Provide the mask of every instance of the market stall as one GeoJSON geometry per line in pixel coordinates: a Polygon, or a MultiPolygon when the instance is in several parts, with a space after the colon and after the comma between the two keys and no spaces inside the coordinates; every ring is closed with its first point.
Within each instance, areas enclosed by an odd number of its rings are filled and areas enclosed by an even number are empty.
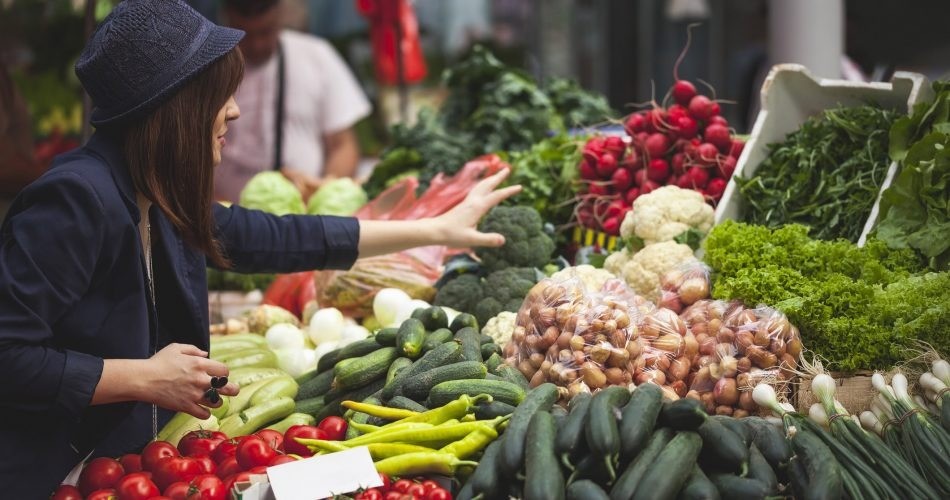
{"type": "Polygon", "coordinates": [[[950,494],[950,352],[950,85],[900,73],[889,84],[850,84],[813,78],[800,66],[776,66],[763,89],[763,110],[750,137],[737,137],[720,113],[720,103],[688,81],[678,80],[662,102],[620,118],[603,100],[562,79],[540,83],[480,50],[445,74],[449,96],[439,111],[423,113],[413,127],[398,126],[377,170],[362,187],[347,180],[326,184],[307,201],[277,173],[260,174],[244,191],[240,204],[274,213],[353,215],[369,219],[418,219],[439,215],[459,203],[478,180],[509,165],[523,192],[485,216],[480,229],[506,235],[506,246],[494,249],[427,248],[359,261],[350,271],[217,280],[241,291],[263,287],[263,304],[225,315],[212,328],[210,357],[227,364],[241,391],[203,420],[179,413],[140,454],[96,459],[54,498],[105,498],[111,488],[121,497],[222,498],[314,498],[335,495],[357,499],[848,498],[947,498],[950,494]],[[595,126],[610,122],[623,125],[623,133],[601,133],[595,126]],[[329,472],[343,460],[352,466],[352,474],[329,472]]]}

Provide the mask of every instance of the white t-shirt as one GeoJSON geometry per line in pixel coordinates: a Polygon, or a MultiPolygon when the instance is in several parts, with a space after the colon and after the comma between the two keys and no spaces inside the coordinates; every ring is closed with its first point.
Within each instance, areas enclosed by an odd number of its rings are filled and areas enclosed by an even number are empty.
{"type": "MultiPolygon", "coordinates": [[[[285,68],[285,85],[282,166],[317,176],[322,175],[324,164],[324,136],[349,128],[371,112],[371,107],[356,79],[342,59],[328,42],[310,35],[292,31],[283,31],[280,36],[285,68]]],[[[234,96],[241,111],[241,118],[228,124],[227,143],[222,152],[222,162],[217,168],[215,179],[216,199],[236,202],[244,186],[256,173],[273,169],[278,70],[277,53],[264,64],[246,67],[243,81],[234,96]]]]}

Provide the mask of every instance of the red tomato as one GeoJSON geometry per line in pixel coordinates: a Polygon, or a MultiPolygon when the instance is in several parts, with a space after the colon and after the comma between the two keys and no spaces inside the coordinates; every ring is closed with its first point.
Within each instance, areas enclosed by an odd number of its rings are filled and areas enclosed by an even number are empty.
{"type": "Polygon", "coordinates": [[[383,484],[379,487],[384,493],[391,489],[392,483],[391,478],[386,474],[382,473],[378,473],[380,480],[383,484]]]}
{"type": "Polygon", "coordinates": [[[178,457],[180,455],[177,449],[169,443],[164,441],[156,441],[148,444],[143,450],[141,457],[142,467],[144,471],[152,471],[159,461],[165,458],[178,457]]]}
{"type": "Polygon", "coordinates": [[[204,455],[202,456],[191,457],[196,461],[197,461],[201,469],[202,474],[216,474],[217,465],[208,455],[204,455]]]}
{"type": "Polygon", "coordinates": [[[269,429],[262,429],[254,434],[262,439],[272,448],[276,451],[281,451],[284,439],[284,435],[277,431],[269,429]]]}
{"type": "Polygon", "coordinates": [[[217,463],[220,463],[229,457],[234,457],[239,440],[235,439],[228,439],[218,444],[211,454],[212,459],[217,463]]]}
{"type": "Polygon", "coordinates": [[[228,477],[223,480],[224,487],[226,492],[230,492],[233,488],[234,484],[248,481],[250,477],[250,473],[245,471],[228,477]]]}
{"type": "Polygon", "coordinates": [[[384,500],[402,500],[407,496],[403,493],[394,490],[386,493],[384,500]]]}
{"type": "Polygon", "coordinates": [[[141,455],[137,454],[126,454],[119,458],[119,462],[120,462],[126,474],[137,472],[141,472],[143,469],[142,464],[142,460],[141,455]]]}
{"type": "Polygon", "coordinates": [[[216,473],[219,477],[226,478],[243,470],[241,466],[238,463],[236,457],[231,456],[218,464],[216,473]]]}
{"type": "Polygon", "coordinates": [[[279,454],[268,464],[268,468],[269,467],[286,463],[293,462],[297,461],[297,459],[289,455],[279,454]]]}
{"type": "Polygon", "coordinates": [[[437,482],[430,480],[426,480],[421,483],[425,490],[425,493],[428,493],[436,489],[440,489],[442,487],[437,482]]]}
{"type": "Polygon", "coordinates": [[[257,466],[252,468],[247,471],[248,473],[256,475],[261,474],[266,474],[267,466],[265,465],[261,465],[263,466],[257,466]]]}
{"type": "Polygon", "coordinates": [[[225,500],[228,496],[223,482],[217,477],[211,474],[207,474],[196,477],[190,484],[190,488],[186,500],[225,500]]]}
{"type": "Polygon", "coordinates": [[[308,457],[313,455],[312,451],[304,445],[297,442],[295,438],[319,439],[324,440],[329,439],[328,434],[319,428],[314,426],[304,425],[294,425],[287,430],[284,437],[284,451],[289,454],[295,454],[304,457],[308,457]]]}
{"type": "Polygon", "coordinates": [[[150,500],[175,500],[170,497],[163,495],[161,496],[151,497],[150,500]]]}
{"type": "Polygon", "coordinates": [[[419,483],[415,483],[409,487],[406,493],[420,499],[424,497],[427,492],[425,486],[419,483]]]}
{"type": "Polygon", "coordinates": [[[392,488],[393,490],[403,494],[408,493],[410,487],[416,484],[412,481],[407,479],[400,479],[393,484],[392,488]]]}
{"type": "Polygon", "coordinates": [[[156,485],[160,488],[166,488],[173,483],[181,481],[187,483],[202,473],[202,469],[197,460],[187,457],[171,457],[163,460],[158,463],[153,471],[153,479],[156,485]]]}
{"type": "Polygon", "coordinates": [[[219,444],[227,439],[226,435],[220,432],[203,430],[196,430],[188,433],[182,438],[178,444],[178,449],[181,455],[193,457],[203,455],[210,455],[219,444]]]}
{"type": "Polygon", "coordinates": [[[86,500],[116,500],[116,489],[101,489],[93,492],[86,496],[86,500]]]}
{"type": "Polygon", "coordinates": [[[83,500],[83,496],[78,488],[74,486],[65,484],[59,486],[49,500],[83,500]]]}
{"type": "Polygon", "coordinates": [[[143,473],[133,473],[122,478],[116,485],[116,492],[120,500],[146,500],[161,494],[158,486],[143,473]]]}
{"type": "Polygon", "coordinates": [[[340,417],[335,416],[325,417],[319,424],[318,428],[324,431],[327,435],[327,439],[330,440],[340,441],[345,439],[347,428],[346,420],[340,417]]]}
{"type": "Polygon", "coordinates": [[[427,493],[424,500],[452,500],[452,495],[446,490],[442,488],[437,488],[427,493]]]}
{"type": "Polygon", "coordinates": [[[359,493],[355,496],[355,500],[383,500],[383,493],[378,489],[373,488],[359,493]]]}
{"type": "Polygon", "coordinates": [[[276,451],[267,444],[264,440],[257,436],[253,436],[243,441],[238,445],[236,455],[238,462],[243,468],[248,469],[258,466],[266,466],[276,455],[276,451]]]}
{"type": "Polygon", "coordinates": [[[174,500],[185,500],[189,493],[189,483],[180,481],[172,484],[165,488],[163,492],[165,496],[172,498],[174,500]]]}
{"type": "Polygon", "coordinates": [[[97,490],[110,488],[114,487],[116,483],[125,473],[120,462],[114,459],[105,457],[101,457],[92,460],[84,466],[80,475],[78,484],[78,488],[81,493],[85,495],[97,490]]]}

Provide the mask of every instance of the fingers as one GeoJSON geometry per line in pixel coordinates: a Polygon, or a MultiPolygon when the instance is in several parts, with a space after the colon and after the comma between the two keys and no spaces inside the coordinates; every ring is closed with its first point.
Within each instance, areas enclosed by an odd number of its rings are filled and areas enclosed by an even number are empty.
{"type": "Polygon", "coordinates": [[[200,366],[204,372],[210,376],[225,377],[229,375],[229,371],[227,365],[218,361],[207,359],[202,359],[200,366]]]}
{"type": "Polygon", "coordinates": [[[518,185],[511,186],[492,192],[488,197],[489,207],[493,207],[496,206],[503,201],[517,194],[522,190],[522,186],[518,185]]]}
{"type": "Polygon", "coordinates": [[[185,412],[195,417],[203,420],[209,418],[211,414],[208,409],[196,403],[192,403],[182,410],[185,412]]]}
{"type": "Polygon", "coordinates": [[[240,390],[239,386],[234,383],[229,383],[218,390],[219,394],[226,396],[236,396],[239,394],[240,390]]]}
{"type": "Polygon", "coordinates": [[[510,174],[510,168],[505,168],[500,171],[485,179],[479,182],[473,190],[475,192],[484,194],[492,191],[504,181],[510,174]]]}
{"type": "Polygon", "coordinates": [[[205,351],[204,351],[193,345],[185,344],[175,344],[177,347],[179,352],[182,354],[197,356],[201,357],[205,357],[209,354],[205,351]]]}
{"type": "Polygon", "coordinates": [[[484,233],[476,231],[472,237],[469,246],[478,247],[499,247],[505,244],[505,237],[498,233],[484,233]]]}

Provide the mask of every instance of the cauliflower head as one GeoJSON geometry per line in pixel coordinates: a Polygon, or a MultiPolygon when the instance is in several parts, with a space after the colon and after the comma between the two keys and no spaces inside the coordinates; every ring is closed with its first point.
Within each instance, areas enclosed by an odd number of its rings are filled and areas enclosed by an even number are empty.
{"type": "Polygon", "coordinates": [[[578,265],[580,266],[569,267],[554,273],[551,277],[551,279],[560,281],[570,279],[577,279],[581,281],[588,290],[596,291],[602,289],[604,285],[607,281],[616,277],[614,273],[606,269],[599,269],[589,265],[578,265]]]}
{"type": "Polygon", "coordinates": [[[707,203],[699,192],[670,185],[662,187],[636,199],[631,211],[627,213],[621,225],[621,236],[625,238],[638,237],[648,246],[655,243],[670,241],[689,230],[694,229],[705,235],[711,228],[714,222],[714,209],[707,203]]]}
{"type": "MultiPolygon", "coordinates": [[[[619,274],[631,288],[638,294],[655,301],[659,298],[661,289],[660,284],[660,277],[667,272],[687,261],[696,260],[692,249],[687,245],[670,241],[666,241],[647,246],[638,252],[631,255],[622,263],[619,274]]],[[[630,251],[624,250],[628,256],[630,251]]]]}
{"type": "Polygon", "coordinates": [[[487,321],[481,332],[482,334],[490,336],[499,346],[504,346],[510,341],[516,326],[517,313],[508,311],[502,311],[487,321]]]}

